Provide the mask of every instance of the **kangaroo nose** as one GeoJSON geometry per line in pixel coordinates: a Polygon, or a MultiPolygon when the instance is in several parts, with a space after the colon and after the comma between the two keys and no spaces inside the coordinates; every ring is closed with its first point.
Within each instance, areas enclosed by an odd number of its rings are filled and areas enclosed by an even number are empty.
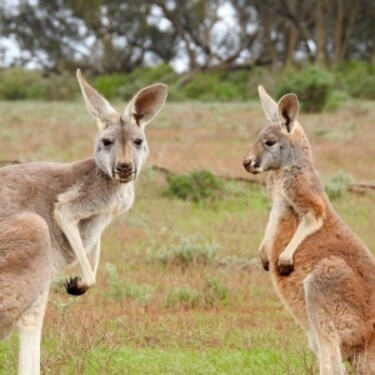
{"type": "Polygon", "coordinates": [[[257,160],[253,158],[245,158],[243,162],[243,165],[245,169],[249,172],[254,173],[254,171],[258,169],[260,166],[260,160],[257,160]]]}
{"type": "Polygon", "coordinates": [[[252,162],[253,161],[249,158],[245,158],[243,162],[243,165],[245,169],[247,169],[251,166],[252,162]]]}
{"type": "Polygon", "coordinates": [[[131,163],[126,162],[124,163],[117,163],[116,166],[116,171],[121,174],[131,173],[133,170],[133,164],[131,163]]]}

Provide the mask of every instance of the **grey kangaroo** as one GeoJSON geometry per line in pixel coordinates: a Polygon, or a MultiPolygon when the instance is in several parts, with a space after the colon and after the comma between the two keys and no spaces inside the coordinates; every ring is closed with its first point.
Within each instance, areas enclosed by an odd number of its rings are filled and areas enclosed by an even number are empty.
{"type": "Polygon", "coordinates": [[[105,99],[85,81],[78,69],[77,77],[88,111],[97,120],[98,131],[94,142],[94,157],[66,164],[48,162],[28,163],[0,168],[0,339],[6,337],[13,327],[17,327],[20,336],[19,375],[37,375],[40,371],[40,340],[50,281],[56,275],[74,262],[78,262],[82,275],[68,280],[66,284],[67,293],[81,295],[94,284],[99,261],[101,233],[110,222],[114,216],[129,210],[134,200],[134,183],[148,155],[148,147],[144,131],[146,124],[154,118],[164,105],[168,88],[163,84],[148,86],[138,92],[126,107],[124,113],[117,113],[105,99]]]}
{"type": "Polygon", "coordinates": [[[265,269],[270,270],[272,280],[279,297],[301,327],[306,331],[311,349],[316,353],[319,363],[320,375],[345,375],[344,360],[348,360],[358,375],[375,374],[375,258],[369,250],[336,213],[330,203],[314,165],[309,142],[298,120],[299,104],[295,94],[284,95],[277,104],[260,85],[259,90],[261,104],[270,123],[260,134],[243,163],[247,171],[254,174],[268,171],[267,189],[272,202],[272,207],[264,238],[260,247],[261,260],[265,269]]]}

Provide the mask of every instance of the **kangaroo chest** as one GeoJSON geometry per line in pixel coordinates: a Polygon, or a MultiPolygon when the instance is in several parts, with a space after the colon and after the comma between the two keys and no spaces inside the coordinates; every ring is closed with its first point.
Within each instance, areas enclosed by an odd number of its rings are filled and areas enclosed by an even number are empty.
{"type": "Polygon", "coordinates": [[[271,211],[269,217],[267,228],[267,236],[270,242],[273,243],[277,233],[279,226],[281,218],[289,213],[290,213],[290,206],[285,191],[283,187],[282,180],[278,179],[273,179],[272,181],[267,183],[268,184],[267,189],[270,195],[272,203],[271,211]]]}

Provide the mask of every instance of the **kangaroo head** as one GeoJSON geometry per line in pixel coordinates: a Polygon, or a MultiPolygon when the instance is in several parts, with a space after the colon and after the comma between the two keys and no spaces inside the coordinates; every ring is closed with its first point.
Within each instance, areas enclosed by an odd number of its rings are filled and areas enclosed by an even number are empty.
{"type": "Polygon", "coordinates": [[[300,156],[301,152],[305,152],[309,150],[309,146],[308,141],[302,129],[297,120],[299,109],[298,97],[294,94],[286,94],[276,103],[266,92],[261,85],[258,89],[262,106],[266,116],[270,124],[260,132],[256,141],[243,161],[243,165],[248,172],[255,174],[272,170],[277,170],[292,164],[300,156]]]}
{"type": "Polygon", "coordinates": [[[123,113],[116,112],[104,97],[103,97],[84,80],[78,68],[77,73],[77,78],[89,113],[97,120],[98,130],[96,137],[94,149],[94,157],[96,165],[107,175],[113,180],[122,183],[126,183],[135,179],[138,174],[148,155],[148,147],[144,131],[145,125],[155,117],[164,105],[167,94],[167,86],[163,84],[157,84],[143,88],[132,99],[126,107],[123,113]]]}

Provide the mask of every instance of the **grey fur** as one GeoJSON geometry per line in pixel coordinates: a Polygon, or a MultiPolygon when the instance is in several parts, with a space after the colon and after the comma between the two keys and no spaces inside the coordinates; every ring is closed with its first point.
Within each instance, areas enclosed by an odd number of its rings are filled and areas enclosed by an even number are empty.
{"type": "Polygon", "coordinates": [[[145,125],[156,116],[164,104],[168,88],[161,83],[147,87],[137,93],[122,113],[117,113],[102,96],[87,83],[77,70],[77,77],[89,112],[97,121],[99,129],[94,143],[94,157],[67,164],[44,162],[8,166],[0,169],[0,224],[0,338],[4,338],[17,323],[21,339],[19,374],[26,375],[39,374],[39,354],[40,336],[50,279],[77,260],[83,275],[72,279],[67,283],[67,290],[72,294],[82,294],[95,283],[95,276],[99,261],[101,233],[114,216],[129,210],[134,200],[134,183],[148,155],[148,147],[144,129],[145,125]]]}

